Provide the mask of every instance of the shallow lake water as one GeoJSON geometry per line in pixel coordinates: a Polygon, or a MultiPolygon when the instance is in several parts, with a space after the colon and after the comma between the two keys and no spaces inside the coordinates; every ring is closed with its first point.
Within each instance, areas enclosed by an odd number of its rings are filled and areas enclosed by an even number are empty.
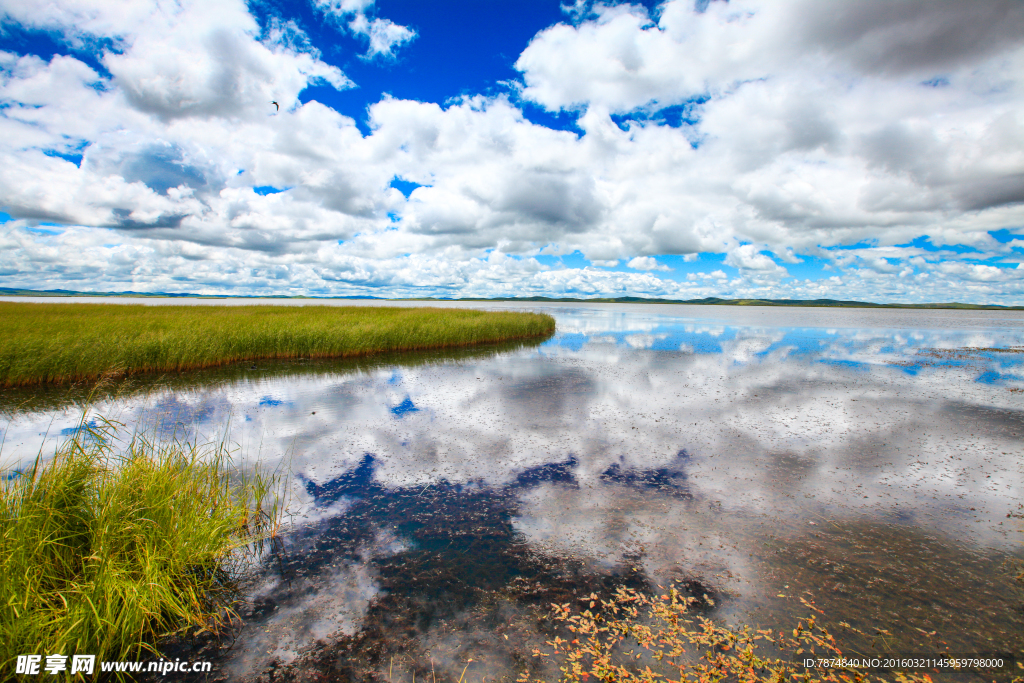
{"type": "MultiPolygon", "coordinates": [[[[461,351],[342,361],[260,362],[173,376],[135,378],[129,386],[9,391],[1,398],[4,464],[23,462],[74,433],[87,400],[93,412],[168,438],[230,441],[247,458],[284,473],[289,504],[288,528],[253,583],[245,624],[215,656],[220,675],[232,679],[410,680],[413,672],[443,680],[512,680],[527,667],[542,666],[530,653],[552,633],[541,617],[548,605],[624,585],[642,588],[681,582],[709,615],[724,622],[791,628],[813,602],[853,653],[1024,653],[1024,596],[1014,579],[1024,548],[1024,314],[1018,312],[627,305],[535,304],[527,307],[555,315],[558,332],[546,341],[461,351]]],[[[462,304],[491,308],[525,308],[522,304],[462,304]]]]}

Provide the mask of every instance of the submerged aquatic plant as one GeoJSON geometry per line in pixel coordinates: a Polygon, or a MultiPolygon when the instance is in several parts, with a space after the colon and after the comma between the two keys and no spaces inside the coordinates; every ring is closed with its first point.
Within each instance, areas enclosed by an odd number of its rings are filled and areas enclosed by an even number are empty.
{"type": "MultiPolygon", "coordinates": [[[[607,600],[593,594],[584,600],[583,610],[573,610],[570,604],[551,604],[551,621],[568,629],[571,638],[556,636],[547,643],[551,651],[534,650],[534,657],[552,657],[560,662],[561,680],[574,682],[591,681],[623,683],[716,683],[723,680],[745,683],[779,683],[786,681],[845,683],[891,680],[909,683],[924,683],[932,680],[927,674],[893,671],[889,680],[862,671],[847,669],[804,668],[803,659],[841,659],[842,653],[835,637],[812,615],[798,623],[791,633],[769,629],[729,628],[690,610],[696,599],[675,588],[654,597],[624,586],[607,600]]],[[[522,683],[534,680],[527,671],[517,679],[522,683]]],[[[809,609],[821,613],[811,604],[802,600],[809,609]]]]}
{"type": "Polygon", "coordinates": [[[274,492],[275,476],[235,469],[225,445],[158,444],[139,434],[119,442],[120,424],[100,420],[87,423],[83,417],[79,430],[48,460],[39,459],[26,471],[4,471],[0,494],[0,671],[13,674],[16,656],[30,653],[93,654],[99,660],[136,658],[145,652],[156,653],[156,643],[169,633],[216,631],[236,617],[232,608],[239,597],[239,578],[264,541],[275,534],[280,516],[274,492]]]}

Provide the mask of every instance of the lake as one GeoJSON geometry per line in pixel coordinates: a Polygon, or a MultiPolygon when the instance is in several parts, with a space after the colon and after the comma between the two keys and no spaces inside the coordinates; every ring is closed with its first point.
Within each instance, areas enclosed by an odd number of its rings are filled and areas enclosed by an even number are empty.
{"type": "MultiPolygon", "coordinates": [[[[96,413],[166,438],[229,441],[243,457],[283,473],[289,502],[288,529],[253,581],[245,623],[228,648],[202,650],[232,680],[318,673],[354,680],[409,680],[413,671],[443,680],[513,680],[552,632],[540,616],[548,606],[623,584],[643,588],[677,582],[698,598],[703,612],[724,622],[790,628],[815,604],[855,653],[1024,652],[1024,597],[1014,578],[1024,542],[1024,316],[1022,312],[586,304],[452,303],[459,306],[546,311],[557,319],[556,335],[542,342],[469,350],[342,361],[257,362],[173,376],[142,377],[92,393],[79,389],[8,390],[2,398],[3,463],[24,462],[75,432],[85,403],[96,413]]],[[[252,304],[253,300],[140,300],[147,304],[252,304]]],[[[389,302],[267,300],[273,304],[383,305],[389,302]]]]}

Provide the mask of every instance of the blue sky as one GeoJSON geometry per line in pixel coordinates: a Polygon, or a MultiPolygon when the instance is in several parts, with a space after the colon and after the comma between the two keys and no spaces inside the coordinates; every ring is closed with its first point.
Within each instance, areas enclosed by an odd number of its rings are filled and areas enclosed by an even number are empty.
{"type": "Polygon", "coordinates": [[[367,0],[135,1],[120,7],[98,0],[39,3],[5,0],[0,15],[0,287],[328,296],[594,296],[822,298],[1024,304],[1024,6],[1015,0],[945,3],[911,0],[902,3],[739,0],[596,3],[367,0]]]}

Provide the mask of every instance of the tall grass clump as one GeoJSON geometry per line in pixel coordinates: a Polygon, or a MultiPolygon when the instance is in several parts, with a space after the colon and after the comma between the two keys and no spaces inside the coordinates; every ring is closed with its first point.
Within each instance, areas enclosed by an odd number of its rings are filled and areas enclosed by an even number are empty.
{"type": "Polygon", "coordinates": [[[110,375],[152,371],[182,371],[242,361],[265,359],[349,357],[386,352],[451,348],[539,337],[554,332],[555,320],[545,314],[441,308],[298,306],[157,306],[106,304],[48,304],[0,302],[0,387],[88,380],[110,375]]]}
{"type": "Polygon", "coordinates": [[[126,444],[117,444],[117,425],[106,423],[96,430],[83,423],[82,428],[47,461],[38,460],[23,472],[3,471],[0,503],[0,671],[13,675],[18,654],[94,654],[97,660],[137,659],[144,652],[156,653],[155,644],[167,634],[218,630],[234,617],[232,606],[239,597],[238,578],[276,526],[278,515],[273,476],[236,471],[224,446],[158,445],[137,435],[126,444]]]}

